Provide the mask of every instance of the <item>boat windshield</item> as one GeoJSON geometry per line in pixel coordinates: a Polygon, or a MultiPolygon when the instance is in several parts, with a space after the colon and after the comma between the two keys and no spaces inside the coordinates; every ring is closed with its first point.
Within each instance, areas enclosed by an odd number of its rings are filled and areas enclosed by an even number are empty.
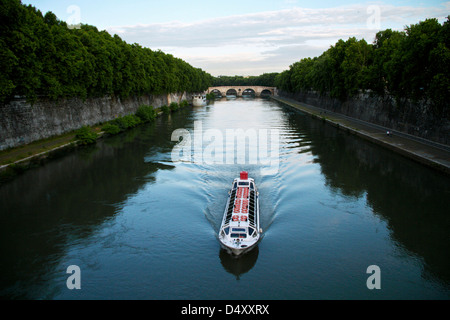
{"type": "Polygon", "coordinates": [[[232,238],[245,238],[248,236],[244,233],[231,233],[230,236],[232,238]]]}

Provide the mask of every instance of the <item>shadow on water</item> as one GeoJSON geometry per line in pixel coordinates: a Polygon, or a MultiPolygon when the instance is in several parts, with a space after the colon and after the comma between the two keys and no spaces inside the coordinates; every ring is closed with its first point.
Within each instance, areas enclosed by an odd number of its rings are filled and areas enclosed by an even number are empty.
{"type": "Polygon", "coordinates": [[[250,271],[255,265],[258,258],[259,252],[259,248],[255,246],[255,248],[241,256],[235,256],[228,253],[224,248],[220,249],[219,256],[221,263],[223,267],[228,273],[233,274],[238,281],[242,275],[250,271]]]}
{"type": "Polygon", "coordinates": [[[310,117],[295,111],[288,111],[290,123],[292,127],[308,128],[307,133],[312,142],[310,149],[315,158],[315,162],[320,164],[321,171],[324,176],[327,187],[334,192],[357,198],[366,197],[367,204],[372,208],[374,213],[387,223],[391,238],[400,247],[405,249],[412,255],[419,257],[425,261],[422,278],[437,278],[447,285],[450,285],[450,243],[448,239],[450,227],[450,217],[447,212],[450,207],[450,178],[434,170],[416,163],[393,152],[374,144],[365,142],[360,138],[342,130],[337,129],[326,124],[319,120],[309,120],[310,117]]]}
{"type": "MultiPolygon", "coordinates": [[[[67,245],[79,243],[90,236],[98,226],[115,216],[120,206],[129,196],[134,194],[145,184],[154,182],[157,170],[169,170],[174,167],[160,160],[158,154],[165,153],[173,147],[170,136],[174,128],[186,125],[186,117],[180,116],[169,125],[168,116],[163,116],[151,124],[142,126],[118,135],[99,140],[96,145],[79,148],[50,161],[44,166],[28,170],[13,180],[0,185],[0,253],[1,257],[0,272],[2,276],[0,280],[0,297],[20,299],[45,299],[52,296],[52,292],[45,292],[41,287],[64,255],[67,245]]],[[[187,108],[179,113],[187,113],[191,111],[187,108]]]]}

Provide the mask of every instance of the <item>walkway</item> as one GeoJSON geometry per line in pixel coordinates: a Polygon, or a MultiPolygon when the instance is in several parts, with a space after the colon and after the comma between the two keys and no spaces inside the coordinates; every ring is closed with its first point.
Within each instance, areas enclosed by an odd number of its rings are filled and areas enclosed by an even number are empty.
{"type": "Polygon", "coordinates": [[[364,138],[393,150],[416,161],[442,171],[450,175],[450,147],[435,142],[392,130],[387,128],[343,115],[310,105],[286,98],[276,97],[271,98],[275,100],[324,120],[337,127],[346,129],[364,138]],[[388,129],[392,135],[387,135],[388,129]]]}

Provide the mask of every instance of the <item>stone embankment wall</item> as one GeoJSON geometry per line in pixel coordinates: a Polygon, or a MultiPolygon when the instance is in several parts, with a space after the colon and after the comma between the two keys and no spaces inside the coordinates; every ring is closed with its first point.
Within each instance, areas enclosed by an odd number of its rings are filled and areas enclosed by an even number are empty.
{"type": "Polygon", "coordinates": [[[379,125],[398,131],[440,143],[446,145],[450,145],[450,119],[435,116],[432,111],[430,106],[423,102],[418,102],[406,101],[398,102],[393,98],[388,96],[384,97],[376,96],[372,96],[367,93],[361,93],[343,102],[337,99],[312,91],[293,94],[279,91],[279,96],[290,98],[301,102],[365,121],[379,125]]]}
{"type": "Polygon", "coordinates": [[[140,105],[151,105],[155,108],[175,102],[178,103],[185,99],[191,101],[193,95],[185,93],[176,93],[165,95],[148,95],[123,99],[116,97],[91,98],[84,101],[81,99],[75,98],[56,101],[39,100],[33,104],[28,103],[24,100],[18,100],[5,104],[0,105],[0,150],[23,145],[38,140],[61,134],[75,130],[85,125],[93,125],[104,122],[129,114],[135,113],[140,105]]]}

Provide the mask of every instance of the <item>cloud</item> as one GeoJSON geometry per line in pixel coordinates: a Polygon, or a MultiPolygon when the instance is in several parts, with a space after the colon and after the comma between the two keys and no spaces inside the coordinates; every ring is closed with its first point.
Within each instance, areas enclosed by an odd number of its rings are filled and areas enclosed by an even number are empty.
{"type": "Polygon", "coordinates": [[[395,6],[386,4],[356,5],[314,9],[296,7],[289,9],[223,17],[187,23],[177,21],[140,25],[110,27],[106,30],[112,34],[116,33],[129,43],[136,42],[146,47],[171,53],[180,58],[215,75],[222,74],[260,74],[266,72],[282,71],[295,61],[308,56],[318,56],[339,39],[346,39],[353,36],[359,39],[364,38],[369,42],[373,40],[376,32],[387,28],[401,29],[405,26],[430,17],[445,18],[449,11],[450,1],[438,7],[395,6]]]}

